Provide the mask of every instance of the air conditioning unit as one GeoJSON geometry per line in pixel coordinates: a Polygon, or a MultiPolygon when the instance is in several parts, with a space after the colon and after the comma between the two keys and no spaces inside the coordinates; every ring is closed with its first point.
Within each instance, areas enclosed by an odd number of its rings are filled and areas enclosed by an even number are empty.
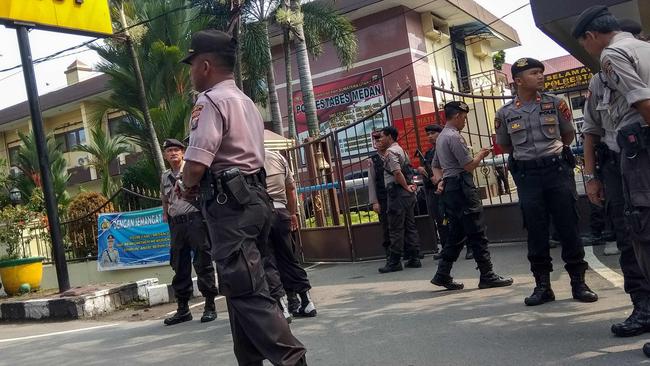
{"type": "Polygon", "coordinates": [[[421,14],[421,18],[423,26],[423,30],[425,37],[436,43],[446,43],[450,41],[449,25],[442,19],[436,16],[429,12],[421,14]]]}
{"type": "Polygon", "coordinates": [[[480,59],[483,59],[491,54],[491,49],[489,43],[489,41],[484,39],[473,38],[469,40],[471,43],[471,48],[473,55],[480,59]]]}

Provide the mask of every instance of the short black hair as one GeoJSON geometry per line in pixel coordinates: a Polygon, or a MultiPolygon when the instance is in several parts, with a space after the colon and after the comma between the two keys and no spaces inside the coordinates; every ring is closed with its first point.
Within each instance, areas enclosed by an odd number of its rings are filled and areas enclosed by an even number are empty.
{"type": "Polygon", "coordinates": [[[443,128],[440,125],[434,124],[430,125],[428,125],[425,127],[425,131],[428,132],[433,132],[438,133],[442,132],[443,128]]]}
{"type": "Polygon", "coordinates": [[[605,34],[610,33],[616,31],[621,31],[621,27],[617,19],[612,15],[605,15],[597,17],[593,20],[587,25],[585,26],[584,31],[581,36],[583,38],[587,31],[595,32],[605,34]]]}
{"type": "Polygon", "coordinates": [[[381,131],[384,135],[389,136],[389,134],[392,138],[392,139],[396,141],[398,137],[399,134],[397,129],[393,126],[387,126],[383,128],[382,127],[381,131]]]}
{"type": "Polygon", "coordinates": [[[461,113],[461,111],[456,108],[449,106],[445,106],[444,113],[445,111],[445,116],[447,120],[453,118],[457,115],[461,113]]]}

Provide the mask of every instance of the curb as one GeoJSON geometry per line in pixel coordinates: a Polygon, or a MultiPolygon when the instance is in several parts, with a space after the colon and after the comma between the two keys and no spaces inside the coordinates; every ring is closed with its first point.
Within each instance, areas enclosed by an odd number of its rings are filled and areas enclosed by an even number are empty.
{"type": "Polygon", "coordinates": [[[148,302],[148,287],[157,285],[158,278],[150,278],[118,286],[113,288],[96,291],[94,293],[78,296],[48,299],[35,299],[22,301],[8,302],[0,304],[0,320],[27,320],[50,319],[76,319],[96,316],[102,314],[111,312],[120,307],[136,300],[148,302]]]}
{"type": "MultiPolygon", "coordinates": [[[[158,284],[149,286],[145,287],[146,295],[146,300],[148,305],[151,306],[168,303],[175,302],[176,299],[174,291],[171,284],[158,284]]],[[[197,285],[197,278],[193,276],[192,280],[193,284],[193,297],[201,297],[202,295],[199,291],[197,285]]]]}

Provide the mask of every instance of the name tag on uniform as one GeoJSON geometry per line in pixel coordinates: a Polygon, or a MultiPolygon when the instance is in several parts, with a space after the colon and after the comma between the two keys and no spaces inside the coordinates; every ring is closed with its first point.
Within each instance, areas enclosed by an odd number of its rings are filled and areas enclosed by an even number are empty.
{"type": "Polygon", "coordinates": [[[522,116],[520,115],[518,116],[517,116],[506,119],[506,123],[510,123],[514,121],[516,121],[522,119],[522,116]]]}
{"type": "Polygon", "coordinates": [[[556,118],[551,116],[546,116],[548,117],[544,117],[544,121],[548,124],[549,123],[554,123],[556,122],[556,118]]]}
{"type": "Polygon", "coordinates": [[[554,104],[554,103],[550,102],[552,103],[542,103],[541,107],[542,111],[551,110],[555,109],[554,104]]]}

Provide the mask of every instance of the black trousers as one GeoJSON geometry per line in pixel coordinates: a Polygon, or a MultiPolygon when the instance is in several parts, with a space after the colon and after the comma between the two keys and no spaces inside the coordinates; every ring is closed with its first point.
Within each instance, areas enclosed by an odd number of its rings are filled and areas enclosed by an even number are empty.
{"type": "Polygon", "coordinates": [[[416,198],[415,194],[405,191],[402,187],[392,186],[388,191],[388,220],[390,243],[390,253],[393,255],[402,256],[406,259],[415,258],[419,258],[420,248],[420,244],[419,237],[415,223],[415,212],[416,198]]]}
{"type": "Polygon", "coordinates": [[[382,236],[383,240],[382,242],[382,246],[387,254],[391,253],[390,252],[390,243],[391,245],[390,236],[389,224],[388,211],[388,203],[387,199],[379,199],[380,210],[379,214],[379,218],[380,224],[382,228],[382,236]]]}
{"type": "Polygon", "coordinates": [[[435,231],[434,234],[436,234],[439,239],[438,243],[443,247],[446,245],[449,232],[448,227],[444,220],[445,215],[441,207],[441,195],[436,195],[435,193],[436,189],[425,185],[425,195],[428,213],[435,231]]]}
{"type": "Polygon", "coordinates": [[[627,223],[625,217],[625,203],[622,178],[620,168],[620,156],[610,150],[607,160],[601,166],[601,176],[605,189],[605,210],[610,220],[615,231],[617,246],[621,252],[619,260],[620,265],[624,278],[624,286],[625,292],[629,294],[634,303],[644,298],[650,297],[650,282],[645,277],[639,266],[634,249],[634,242],[631,236],[630,227],[627,223]]]}
{"type": "Polygon", "coordinates": [[[293,335],[275,299],[270,296],[263,263],[259,248],[266,248],[270,228],[271,208],[267,193],[261,188],[250,187],[252,193],[250,202],[241,206],[230,194],[225,204],[219,204],[214,200],[208,201],[204,207],[204,214],[212,244],[212,252],[217,268],[221,293],[226,297],[235,352],[239,365],[252,365],[261,366],[264,359],[268,359],[273,365],[295,365],[301,363],[306,351],[304,347],[293,335]]]}
{"type": "Polygon", "coordinates": [[[465,236],[467,240],[466,246],[473,251],[474,259],[483,272],[491,269],[491,258],[488,248],[488,241],[485,231],[482,203],[478,191],[470,174],[464,175],[465,179],[458,177],[450,179],[445,179],[445,190],[442,196],[443,204],[448,223],[449,232],[447,242],[442,251],[442,261],[454,263],[458,258],[465,243],[465,236]]]}
{"type": "Polygon", "coordinates": [[[295,255],[295,250],[291,235],[291,216],[289,212],[286,208],[276,208],[272,216],[269,240],[269,247],[276,262],[281,280],[281,284],[286,291],[297,293],[308,291],[311,287],[306,271],[301,267],[299,262],[295,255]]]}
{"type": "Polygon", "coordinates": [[[633,154],[628,154],[635,157],[631,159],[622,154],[621,159],[621,171],[623,178],[623,185],[624,195],[626,202],[626,215],[630,224],[635,253],[639,267],[646,280],[650,281],[650,151],[646,150],[633,154]]]}
{"type": "Polygon", "coordinates": [[[170,250],[170,264],[175,273],[171,283],[177,298],[182,301],[187,301],[192,295],[193,291],[192,278],[192,263],[197,275],[197,285],[199,290],[205,298],[218,296],[218,290],[216,286],[215,273],[210,252],[211,248],[205,224],[202,217],[196,216],[189,221],[176,224],[170,222],[171,247],[170,250]],[[194,253],[194,257],[192,261],[192,253],[194,253]]]}
{"type": "Polygon", "coordinates": [[[533,273],[548,273],[553,270],[549,242],[549,223],[551,218],[562,245],[562,256],[568,273],[581,273],[585,271],[588,265],[584,260],[584,249],[579,234],[577,208],[576,204],[577,198],[573,169],[568,163],[558,159],[558,163],[539,168],[511,170],[518,190],[519,201],[523,215],[525,227],[528,233],[528,258],[533,273]]]}
{"type": "Polygon", "coordinates": [[[601,236],[603,232],[607,227],[607,222],[608,220],[606,212],[604,208],[593,204],[590,201],[590,226],[591,234],[595,236],[601,236]]]}

